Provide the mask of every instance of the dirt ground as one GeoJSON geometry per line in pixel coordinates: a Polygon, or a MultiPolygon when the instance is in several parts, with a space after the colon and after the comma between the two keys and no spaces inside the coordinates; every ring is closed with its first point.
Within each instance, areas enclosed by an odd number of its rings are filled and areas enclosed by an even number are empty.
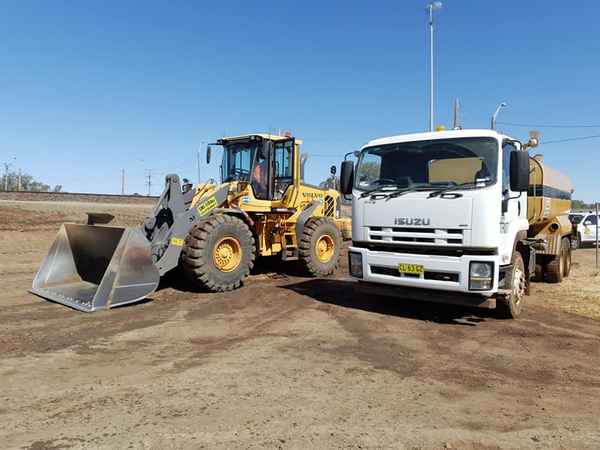
{"type": "Polygon", "coordinates": [[[515,321],[497,320],[492,312],[383,298],[356,297],[342,267],[337,277],[326,279],[301,278],[291,267],[281,277],[270,273],[275,264],[263,263],[240,291],[224,294],[197,293],[171,276],[148,302],[92,314],[78,312],[26,293],[36,269],[62,220],[83,220],[85,210],[116,211],[118,224],[136,223],[148,208],[136,206],[113,208],[109,205],[10,203],[0,203],[0,349],[0,448],[41,449],[320,448],[492,449],[503,448],[600,448],[600,322],[581,314],[599,318],[595,304],[600,301],[600,279],[593,274],[593,249],[576,251],[574,275],[562,285],[535,284],[523,317],[515,321]]]}

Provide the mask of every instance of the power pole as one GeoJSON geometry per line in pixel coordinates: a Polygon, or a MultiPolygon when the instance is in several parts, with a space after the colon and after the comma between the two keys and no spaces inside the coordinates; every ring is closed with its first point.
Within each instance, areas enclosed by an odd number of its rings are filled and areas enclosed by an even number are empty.
{"type": "Polygon", "coordinates": [[[5,174],[4,187],[4,191],[8,192],[8,181],[10,164],[8,163],[4,163],[5,174]]]}
{"type": "Polygon", "coordinates": [[[17,190],[20,191],[22,190],[22,172],[20,167],[18,173],[17,190]]]}
{"type": "Polygon", "coordinates": [[[432,1],[427,5],[426,10],[428,13],[429,39],[430,43],[429,54],[429,123],[429,131],[434,131],[434,65],[434,11],[442,9],[442,1],[432,1]]]}
{"type": "Polygon", "coordinates": [[[121,183],[122,187],[121,192],[122,195],[125,195],[125,169],[123,168],[121,172],[122,172],[121,183]]]}
{"type": "Polygon", "coordinates": [[[147,179],[148,193],[148,194],[146,195],[151,196],[152,177],[152,169],[147,169],[148,171],[147,179]]]}
{"type": "Polygon", "coordinates": [[[600,228],[600,226],[598,223],[598,202],[596,202],[596,270],[598,270],[598,228],[600,228]]]}

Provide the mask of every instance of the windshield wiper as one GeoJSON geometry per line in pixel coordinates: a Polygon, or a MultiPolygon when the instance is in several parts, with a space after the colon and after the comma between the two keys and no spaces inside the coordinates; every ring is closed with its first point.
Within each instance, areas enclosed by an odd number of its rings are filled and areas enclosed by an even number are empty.
{"type": "Polygon", "coordinates": [[[363,192],[360,196],[360,198],[363,198],[372,194],[378,191],[382,191],[383,188],[390,187],[398,186],[397,184],[393,184],[389,183],[391,184],[382,184],[382,185],[363,192]]]}
{"type": "Polygon", "coordinates": [[[400,196],[411,192],[415,192],[425,190],[429,189],[428,188],[423,186],[416,186],[412,187],[406,188],[396,190],[384,195],[384,198],[388,199],[395,198],[400,196]]]}
{"type": "MultiPolygon", "coordinates": [[[[477,181],[467,182],[453,185],[433,191],[429,194],[427,198],[431,198],[440,196],[446,192],[460,189],[469,188],[473,188],[482,183],[484,184],[490,180],[481,181],[479,180],[477,181]]],[[[457,198],[459,197],[454,197],[457,198]]]]}

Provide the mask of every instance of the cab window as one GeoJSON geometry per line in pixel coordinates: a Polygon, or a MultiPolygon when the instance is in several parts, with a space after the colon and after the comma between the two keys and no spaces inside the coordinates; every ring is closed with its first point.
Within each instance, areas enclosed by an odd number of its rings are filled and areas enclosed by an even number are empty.
{"type": "Polygon", "coordinates": [[[597,220],[597,216],[591,215],[589,216],[587,216],[584,221],[584,225],[597,225],[598,221],[597,220]]]}
{"type": "Polygon", "coordinates": [[[515,146],[507,142],[505,142],[502,147],[503,152],[502,159],[502,194],[504,195],[510,191],[510,156],[513,151],[517,151],[515,146]]]}
{"type": "Polygon", "coordinates": [[[294,140],[287,140],[289,141],[276,142],[274,146],[273,162],[274,176],[274,187],[273,198],[276,200],[281,199],[288,187],[292,184],[293,178],[293,152],[294,140]]]}

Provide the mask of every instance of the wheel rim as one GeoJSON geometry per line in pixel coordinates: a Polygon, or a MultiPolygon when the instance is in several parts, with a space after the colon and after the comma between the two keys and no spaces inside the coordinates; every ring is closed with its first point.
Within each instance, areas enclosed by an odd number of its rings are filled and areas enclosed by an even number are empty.
{"type": "Polygon", "coordinates": [[[521,268],[517,267],[515,269],[513,281],[513,296],[515,305],[519,306],[525,294],[526,285],[525,280],[525,276],[524,272],[521,268]]]}
{"type": "Polygon", "coordinates": [[[242,255],[242,251],[240,243],[236,238],[227,236],[218,241],[213,250],[213,260],[216,267],[223,272],[230,272],[236,269],[240,264],[242,255]]]}
{"type": "Polygon", "coordinates": [[[316,255],[320,262],[325,263],[331,260],[334,254],[335,250],[335,243],[333,239],[330,235],[323,235],[317,240],[316,245],[316,255]]]}

